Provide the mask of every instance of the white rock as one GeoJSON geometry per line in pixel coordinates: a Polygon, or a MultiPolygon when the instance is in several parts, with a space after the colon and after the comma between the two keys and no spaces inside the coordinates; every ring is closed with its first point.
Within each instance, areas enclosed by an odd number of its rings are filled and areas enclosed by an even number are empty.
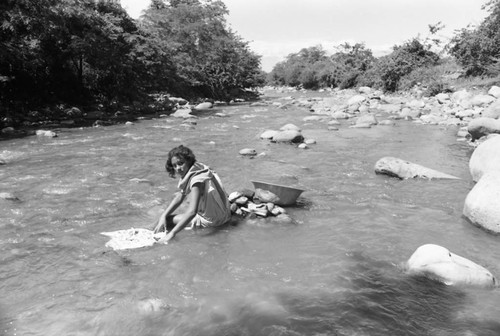
{"type": "Polygon", "coordinates": [[[287,131],[291,130],[300,132],[302,130],[299,127],[293,124],[287,124],[283,126],[279,129],[282,131],[287,131]]]}
{"type": "Polygon", "coordinates": [[[469,168],[473,181],[479,181],[483,175],[489,171],[495,171],[500,172],[500,135],[490,135],[487,140],[478,145],[472,154],[469,161],[469,168]]]}
{"type": "Polygon", "coordinates": [[[493,287],[497,284],[494,276],[485,268],[465,258],[450,252],[449,250],[441,246],[432,244],[427,244],[419,247],[412,255],[407,262],[407,269],[410,274],[420,275],[428,277],[448,285],[462,285],[484,287],[493,287]]]}
{"type": "Polygon", "coordinates": [[[498,86],[492,86],[488,92],[488,94],[496,98],[500,98],[500,87],[498,86]]]}
{"type": "Polygon", "coordinates": [[[279,131],[271,130],[267,130],[261,134],[260,137],[262,139],[272,139],[278,132],[279,131]]]}
{"type": "Polygon", "coordinates": [[[464,203],[463,215],[469,219],[474,224],[494,233],[500,233],[500,172],[496,171],[489,171],[483,175],[468,194],[464,203]]]}

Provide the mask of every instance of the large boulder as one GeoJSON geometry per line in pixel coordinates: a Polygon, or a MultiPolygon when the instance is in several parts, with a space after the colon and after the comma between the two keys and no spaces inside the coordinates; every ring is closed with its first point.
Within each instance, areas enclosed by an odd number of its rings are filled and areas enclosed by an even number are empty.
{"type": "Polygon", "coordinates": [[[486,106],[490,104],[496,100],[493,96],[489,95],[480,94],[476,95],[472,98],[471,103],[472,106],[479,106],[481,107],[486,106]]]}
{"type": "Polygon", "coordinates": [[[364,114],[357,118],[356,123],[356,125],[360,125],[364,124],[371,125],[376,125],[378,124],[378,120],[376,118],[374,114],[366,113],[368,114],[364,114]]]}
{"type": "Polygon", "coordinates": [[[492,104],[485,108],[484,109],[481,113],[482,117],[497,119],[499,119],[500,117],[500,100],[496,100],[496,101],[492,103],[492,104]]]}
{"type": "Polygon", "coordinates": [[[496,86],[492,86],[488,92],[488,94],[496,98],[500,98],[500,87],[496,86]]]}
{"type": "Polygon", "coordinates": [[[482,176],[466,197],[464,204],[463,215],[469,219],[474,224],[485,229],[486,230],[495,233],[500,233],[500,172],[496,170],[494,171],[489,171],[482,176]]]}
{"type": "Polygon", "coordinates": [[[468,130],[471,135],[473,140],[478,139],[486,135],[495,133],[500,134],[500,120],[490,118],[480,117],[482,118],[477,118],[470,121],[468,125],[468,130]]]}
{"type": "Polygon", "coordinates": [[[469,92],[465,89],[462,90],[454,92],[451,96],[451,101],[457,105],[458,105],[464,108],[470,108],[472,105],[470,101],[472,98],[472,93],[469,92]]]}
{"type": "Polygon", "coordinates": [[[357,106],[366,100],[366,97],[362,95],[356,95],[351,97],[350,97],[347,102],[347,105],[350,106],[357,106]]]}
{"type": "Polygon", "coordinates": [[[375,165],[375,173],[379,174],[383,174],[394,177],[397,177],[401,179],[417,178],[438,179],[460,179],[454,176],[437,171],[408,161],[397,158],[391,157],[384,157],[377,161],[375,165]]]}
{"type": "Polygon", "coordinates": [[[449,250],[441,246],[432,244],[427,244],[419,247],[412,255],[407,262],[406,266],[409,274],[424,276],[443,283],[447,285],[459,285],[483,287],[494,287],[496,284],[496,279],[487,269],[465,258],[450,252],[449,250]]]}
{"type": "Polygon", "coordinates": [[[495,134],[496,135],[491,135],[475,149],[469,161],[469,169],[472,177],[475,182],[479,181],[484,174],[489,171],[495,171],[500,172],[500,136],[495,134]]]}
{"type": "Polygon", "coordinates": [[[450,100],[450,95],[446,93],[440,93],[435,96],[435,97],[438,102],[438,103],[443,104],[448,103],[450,100]]]}

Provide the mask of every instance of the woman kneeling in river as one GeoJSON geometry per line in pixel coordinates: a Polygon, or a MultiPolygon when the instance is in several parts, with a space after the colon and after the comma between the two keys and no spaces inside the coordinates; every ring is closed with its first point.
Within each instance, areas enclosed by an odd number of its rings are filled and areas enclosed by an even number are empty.
{"type": "Polygon", "coordinates": [[[181,178],[178,185],[179,191],[175,193],[174,198],[166,209],[162,213],[154,230],[155,234],[161,231],[167,231],[167,235],[160,241],[167,242],[173,238],[176,234],[188,225],[192,228],[203,227],[213,227],[222,225],[229,221],[231,217],[230,205],[220,179],[217,174],[206,165],[197,161],[192,151],[187,147],[181,145],[173,149],[168,153],[168,157],[166,163],[166,170],[173,179],[176,174],[181,178]],[[179,214],[173,213],[185,199],[187,195],[189,203],[186,211],[179,214]]]}

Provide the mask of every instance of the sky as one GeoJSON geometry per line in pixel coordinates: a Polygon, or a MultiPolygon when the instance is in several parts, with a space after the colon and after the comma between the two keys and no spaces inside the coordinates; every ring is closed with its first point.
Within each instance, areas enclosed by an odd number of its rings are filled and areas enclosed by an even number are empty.
{"type": "MultiPolygon", "coordinates": [[[[329,53],[334,52],[334,47],[346,42],[351,43],[364,43],[377,57],[390,53],[394,45],[400,45],[406,41],[418,36],[424,38],[429,35],[428,25],[440,22],[446,27],[437,34],[444,40],[448,40],[455,31],[471,25],[478,25],[489,14],[481,7],[487,0],[222,0],[230,12],[226,19],[232,30],[249,43],[251,50],[262,56],[262,67],[264,71],[270,72],[275,64],[285,59],[287,55],[298,52],[304,47],[320,46],[329,53]]],[[[126,9],[131,17],[138,18],[142,10],[148,6],[150,0],[121,0],[122,7],[126,9]]]]}

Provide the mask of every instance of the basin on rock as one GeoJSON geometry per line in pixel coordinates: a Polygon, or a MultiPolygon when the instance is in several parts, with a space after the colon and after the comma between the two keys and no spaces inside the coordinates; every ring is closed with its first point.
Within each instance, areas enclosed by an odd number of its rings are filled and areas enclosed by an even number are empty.
{"type": "Polygon", "coordinates": [[[286,186],[259,181],[251,181],[253,184],[255,189],[255,193],[254,197],[257,198],[263,202],[270,202],[274,203],[278,205],[287,206],[295,204],[296,200],[304,190],[286,186]]]}

